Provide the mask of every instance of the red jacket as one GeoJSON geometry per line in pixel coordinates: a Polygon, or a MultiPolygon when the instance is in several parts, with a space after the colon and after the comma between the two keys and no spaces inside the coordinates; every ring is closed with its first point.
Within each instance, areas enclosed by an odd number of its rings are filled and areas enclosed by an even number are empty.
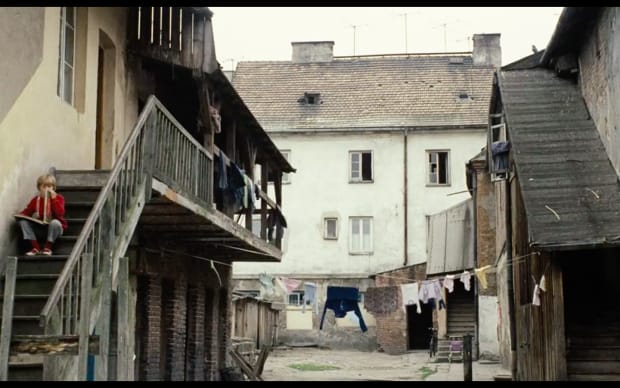
{"type": "MultiPolygon", "coordinates": [[[[68,224],[65,218],[65,201],[63,196],[57,193],[55,198],[49,201],[51,208],[51,215],[53,219],[57,219],[61,222],[63,230],[67,230],[68,224]]],[[[40,207],[39,211],[43,212],[43,206],[44,200],[37,195],[31,199],[26,208],[21,211],[20,214],[32,217],[37,210],[37,198],[40,198],[40,207]]]]}

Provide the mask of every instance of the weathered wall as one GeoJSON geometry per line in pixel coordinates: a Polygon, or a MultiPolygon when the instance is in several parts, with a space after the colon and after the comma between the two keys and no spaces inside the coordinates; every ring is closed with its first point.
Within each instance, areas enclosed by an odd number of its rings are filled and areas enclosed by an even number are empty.
{"type": "Polygon", "coordinates": [[[499,355],[498,330],[498,298],[495,296],[478,295],[478,303],[479,319],[478,323],[479,343],[479,358],[496,359],[499,355]]]}
{"type": "Polygon", "coordinates": [[[618,130],[620,126],[620,111],[617,107],[620,100],[620,31],[617,27],[620,10],[616,7],[605,7],[598,23],[588,36],[579,56],[581,89],[589,111],[596,125],[610,159],[618,175],[620,175],[620,134],[618,130]]]}
{"type": "Polygon", "coordinates": [[[509,369],[511,364],[511,348],[510,327],[509,304],[509,297],[507,285],[507,277],[510,276],[510,272],[511,266],[508,266],[506,260],[506,253],[502,254],[498,263],[497,272],[496,274],[498,287],[497,302],[498,314],[497,333],[500,361],[503,367],[509,369]]]}
{"type": "MultiPolygon", "coordinates": [[[[407,324],[407,316],[403,309],[399,308],[390,314],[376,316],[377,326],[377,343],[387,354],[403,354],[407,352],[408,345],[407,324]]],[[[426,263],[420,264],[384,273],[385,276],[377,275],[376,280],[376,286],[379,287],[393,286],[411,282],[424,280],[426,276],[426,263]]],[[[437,309],[433,313],[434,326],[437,324],[437,309]]]]}
{"type": "MultiPolygon", "coordinates": [[[[97,93],[98,50],[100,30],[105,32],[116,47],[114,126],[115,147],[118,151],[137,117],[137,101],[132,73],[128,71],[125,56],[126,27],[125,12],[124,8],[79,8],[78,13],[78,28],[76,32],[76,98],[75,107],[63,102],[57,95],[60,12],[59,7],[44,7],[42,11],[23,9],[22,20],[14,20],[9,25],[16,29],[8,36],[40,37],[41,50],[37,55],[38,43],[32,42],[24,45],[24,53],[13,60],[13,56],[5,55],[4,63],[11,67],[23,66],[31,75],[4,115],[0,116],[0,201],[3,205],[0,210],[0,259],[15,252],[18,235],[11,215],[23,208],[26,202],[36,191],[35,182],[37,177],[53,166],[59,169],[89,169],[94,167],[97,93]],[[39,12],[43,13],[43,21],[38,21],[39,12]],[[38,63],[35,71],[27,70],[38,63]],[[42,27],[43,34],[35,33],[42,27]],[[32,20],[33,26],[25,25],[32,20]]],[[[5,86],[14,84],[13,74],[0,71],[0,83],[5,86]]],[[[1,17],[17,18],[3,11],[1,17]]]]}

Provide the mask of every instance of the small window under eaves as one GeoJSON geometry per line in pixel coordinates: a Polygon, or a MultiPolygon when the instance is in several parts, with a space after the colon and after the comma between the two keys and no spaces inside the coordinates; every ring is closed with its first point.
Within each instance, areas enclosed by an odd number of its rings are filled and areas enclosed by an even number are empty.
{"type": "Polygon", "coordinates": [[[298,102],[309,105],[318,105],[322,103],[321,99],[320,98],[320,93],[310,93],[306,92],[305,94],[304,92],[304,97],[299,99],[298,102]]]}
{"type": "Polygon", "coordinates": [[[460,92],[457,97],[458,101],[462,101],[462,102],[466,101],[470,101],[473,100],[473,96],[472,98],[467,92],[460,92]]]}

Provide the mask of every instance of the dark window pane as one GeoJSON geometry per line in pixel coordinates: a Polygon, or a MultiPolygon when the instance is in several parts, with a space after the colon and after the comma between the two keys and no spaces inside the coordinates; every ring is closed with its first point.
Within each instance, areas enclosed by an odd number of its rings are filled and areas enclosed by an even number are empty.
{"type": "Polygon", "coordinates": [[[367,181],[373,180],[372,179],[372,154],[370,153],[363,153],[362,156],[362,180],[367,181]]]}
{"type": "Polygon", "coordinates": [[[437,183],[443,184],[447,184],[448,182],[448,153],[446,152],[442,152],[438,154],[439,158],[439,169],[438,174],[439,182],[437,183]]]}
{"type": "Polygon", "coordinates": [[[66,27],[65,30],[65,51],[64,56],[66,63],[71,64],[69,65],[73,66],[74,50],[74,32],[72,28],[66,27]]]}
{"type": "Polygon", "coordinates": [[[73,27],[74,25],[74,7],[66,7],[66,23],[73,27]]]}

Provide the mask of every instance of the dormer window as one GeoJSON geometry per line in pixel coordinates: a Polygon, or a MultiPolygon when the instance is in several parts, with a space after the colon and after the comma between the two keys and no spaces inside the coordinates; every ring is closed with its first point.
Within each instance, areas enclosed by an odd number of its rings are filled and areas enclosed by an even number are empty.
{"type": "Polygon", "coordinates": [[[310,93],[306,92],[305,94],[304,92],[304,97],[301,98],[297,101],[303,104],[313,105],[317,105],[322,103],[320,99],[320,93],[310,93]]]}

